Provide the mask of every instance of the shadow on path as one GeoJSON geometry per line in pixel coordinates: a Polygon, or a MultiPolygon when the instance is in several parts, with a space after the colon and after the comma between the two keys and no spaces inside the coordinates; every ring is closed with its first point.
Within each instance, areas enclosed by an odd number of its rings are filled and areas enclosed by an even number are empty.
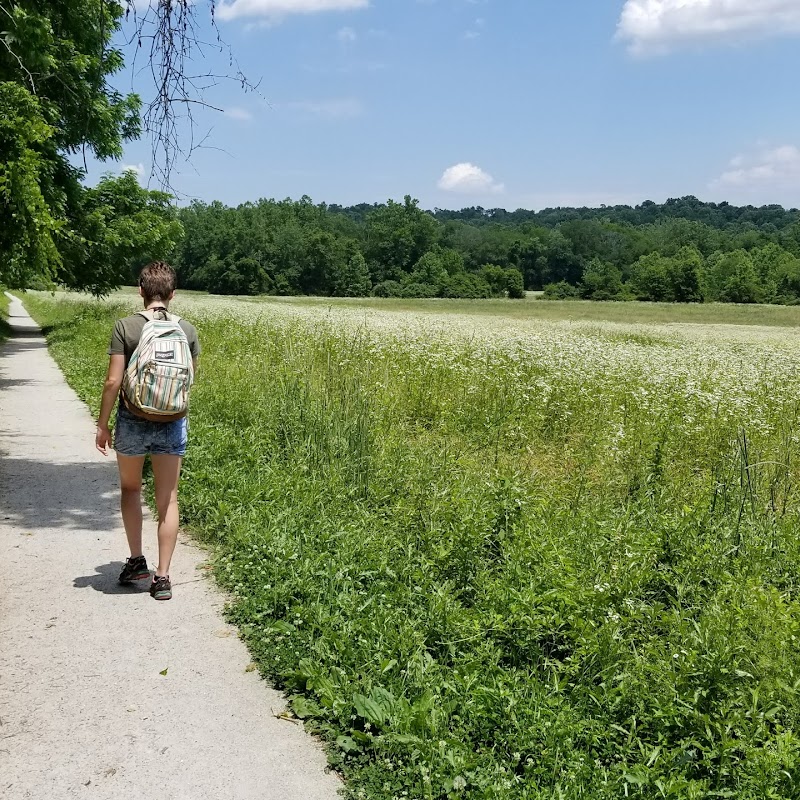
{"type": "Polygon", "coordinates": [[[118,582],[118,577],[124,565],[122,561],[101,565],[95,568],[95,574],[76,577],[73,583],[74,587],[79,589],[88,588],[110,595],[131,595],[147,592],[149,587],[149,580],[144,580],[121,586],[118,582]]]}
{"type": "Polygon", "coordinates": [[[0,391],[14,387],[26,385],[32,383],[33,381],[26,379],[7,379],[0,376],[0,391]]]}
{"type": "MultiPolygon", "coordinates": [[[[117,488],[110,479],[114,474],[105,464],[96,462],[56,464],[48,462],[14,458],[13,453],[0,450],[0,520],[25,529],[87,530],[101,532],[116,530],[119,523],[117,488]]],[[[43,437],[42,457],[47,458],[47,437],[43,437]]],[[[0,429],[0,440],[6,436],[0,429]]]]}
{"type": "MultiPolygon", "coordinates": [[[[28,407],[25,422],[13,416],[13,404],[3,402],[0,417],[0,522],[17,526],[24,532],[39,529],[109,531],[118,528],[118,491],[114,472],[104,463],[83,458],[77,452],[64,458],[64,447],[57,448],[54,439],[62,433],[52,419],[39,419],[28,407]],[[61,463],[52,462],[56,449],[61,449],[61,463]],[[26,455],[21,458],[17,456],[17,451],[26,455]]],[[[39,329],[29,317],[13,313],[13,302],[12,313],[7,317],[12,336],[0,346],[0,392],[31,391],[46,392],[50,389],[46,381],[42,384],[34,367],[30,378],[21,367],[30,355],[37,362],[40,354],[46,352],[47,345],[39,329]]]]}
{"type": "MultiPolygon", "coordinates": [[[[43,333],[41,329],[37,328],[23,327],[13,324],[13,318],[11,318],[12,322],[7,327],[11,329],[6,334],[10,337],[9,342],[18,339],[23,341],[28,345],[32,345],[31,340],[39,337],[43,337],[43,333]]],[[[32,343],[37,346],[47,346],[43,343],[37,343],[32,343]]]]}
{"type": "Polygon", "coordinates": [[[17,353],[36,350],[46,350],[47,344],[38,331],[30,334],[23,334],[18,332],[14,332],[11,337],[5,341],[0,359],[7,358],[17,353]]]}

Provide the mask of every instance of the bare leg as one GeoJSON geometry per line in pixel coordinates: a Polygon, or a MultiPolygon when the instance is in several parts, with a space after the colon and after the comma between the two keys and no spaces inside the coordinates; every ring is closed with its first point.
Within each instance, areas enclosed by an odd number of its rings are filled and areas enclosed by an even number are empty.
{"type": "Polygon", "coordinates": [[[142,507],[141,502],[142,472],[145,456],[127,456],[117,453],[117,461],[119,470],[121,494],[120,503],[122,517],[131,557],[142,556],[142,507]]]}
{"type": "Polygon", "coordinates": [[[152,455],[151,459],[155,486],[155,497],[158,516],[158,537],[159,559],[156,576],[169,576],[170,563],[176,545],[179,520],[177,494],[182,458],[176,455],[152,455]]]}

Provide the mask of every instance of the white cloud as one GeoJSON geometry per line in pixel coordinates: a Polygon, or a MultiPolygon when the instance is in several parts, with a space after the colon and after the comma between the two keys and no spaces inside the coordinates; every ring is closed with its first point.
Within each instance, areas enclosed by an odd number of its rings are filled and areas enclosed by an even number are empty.
{"type": "Polygon", "coordinates": [[[144,175],[145,171],[145,166],[141,163],[134,165],[123,165],[120,171],[124,173],[130,171],[136,173],[140,177],[144,175]]]}
{"type": "Polygon", "coordinates": [[[462,162],[447,168],[442,175],[437,184],[439,188],[445,191],[464,193],[501,193],[504,189],[504,184],[495,182],[492,176],[476,165],[466,162],[462,162]]]}
{"type": "Polygon", "coordinates": [[[275,20],[294,14],[311,14],[332,11],[344,11],[362,9],[368,7],[370,0],[229,0],[216,5],[216,16],[222,20],[230,20],[243,17],[260,17],[275,20]]]}
{"type": "Polygon", "coordinates": [[[130,4],[133,8],[134,11],[138,14],[142,14],[146,12],[149,8],[156,5],[156,0],[133,0],[130,4]]]}
{"type": "Polygon", "coordinates": [[[796,188],[800,183],[800,147],[792,145],[784,145],[776,147],[764,147],[752,153],[736,155],[729,163],[729,168],[710,184],[711,189],[728,189],[777,192],[784,189],[796,188]]]}
{"type": "Polygon", "coordinates": [[[713,41],[740,41],[749,39],[800,33],[800,2],[796,0],[626,0],[617,27],[617,38],[628,42],[630,50],[634,55],[649,55],[663,53],[681,45],[706,43],[713,41]]]}
{"type": "Polygon", "coordinates": [[[357,34],[353,28],[346,26],[337,31],[336,36],[338,41],[345,45],[353,43],[357,40],[357,34]]]}
{"type": "Polygon", "coordinates": [[[480,17],[475,19],[472,27],[464,33],[463,38],[467,40],[471,40],[479,38],[481,34],[481,30],[485,27],[485,19],[480,17]]]}
{"type": "MultiPolygon", "coordinates": [[[[154,15],[160,5],[164,4],[164,0],[120,0],[120,3],[126,11],[130,10],[131,14],[137,16],[140,23],[145,19],[152,23],[155,19],[154,15]]],[[[187,4],[191,6],[196,4],[198,0],[188,0],[187,4]]]]}
{"type": "Polygon", "coordinates": [[[485,25],[485,19],[480,17],[475,19],[472,27],[464,33],[464,38],[468,40],[480,38],[481,32],[485,25]]]}
{"type": "Polygon", "coordinates": [[[287,106],[291,109],[318,116],[334,119],[350,118],[360,116],[364,111],[362,103],[356,98],[337,98],[319,101],[300,101],[290,102],[287,106]]]}
{"type": "Polygon", "coordinates": [[[239,107],[231,107],[224,111],[225,115],[237,121],[248,121],[252,120],[253,116],[249,110],[239,107]]]}

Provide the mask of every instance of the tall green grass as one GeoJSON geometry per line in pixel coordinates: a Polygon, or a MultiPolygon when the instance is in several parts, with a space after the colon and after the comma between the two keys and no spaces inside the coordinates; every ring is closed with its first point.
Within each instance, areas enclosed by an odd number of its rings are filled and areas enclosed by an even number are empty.
{"type": "MultiPolygon", "coordinates": [[[[230,611],[262,672],[289,693],[294,712],[329,742],[330,761],[346,776],[349,796],[368,798],[718,798],[799,798],[800,540],[798,533],[798,377],[788,350],[599,328],[574,337],[557,327],[534,346],[437,335],[410,337],[312,315],[285,318],[194,312],[204,350],[192,400],[191,445],[181,490],[182,521],[214,548],[217,577],[234,596],[230,611]]],[[[38,296],[26,300],[72,385],[96,409],[112,320],[124,307],[74,302],[60,303],[38,296]]]]}
{"type": "Polygon", "coordinates": [[[8,315],[10,303],[9,299],[5,294],[5,288],[0,283],[0,343],[10,335],[11,330],[8,321],[8,315]]]}

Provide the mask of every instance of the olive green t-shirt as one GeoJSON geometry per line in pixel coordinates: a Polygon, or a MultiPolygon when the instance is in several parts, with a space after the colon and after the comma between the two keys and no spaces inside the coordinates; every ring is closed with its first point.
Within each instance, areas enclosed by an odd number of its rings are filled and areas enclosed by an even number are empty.
{"type": "MultiPolygon", "coordinates": [[[[138,344],[143,329],[147,319],[139,313],[117,320],[114,327],[108,352],[109,355],[115,355],[124,354],[126,368],[133,352],[138,344]]],[[[194,359],[198,357],[201,351],[198,335],[195,327],[184,319],[180,319],[179,325],[186,334],[191,354],[194,359]]]]}

